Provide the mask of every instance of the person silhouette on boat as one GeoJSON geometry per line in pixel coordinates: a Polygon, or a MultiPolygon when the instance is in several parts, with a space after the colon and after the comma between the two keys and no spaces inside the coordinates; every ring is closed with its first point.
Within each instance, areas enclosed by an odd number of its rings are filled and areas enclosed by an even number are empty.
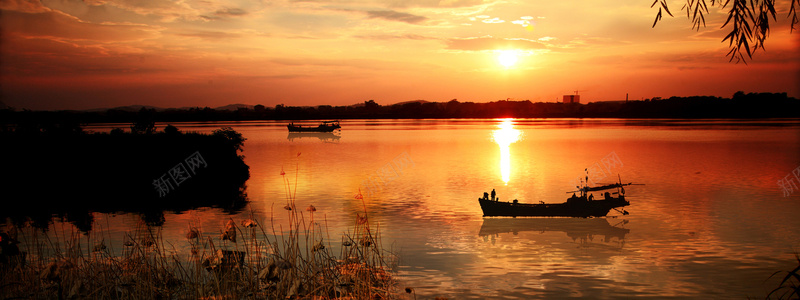
{"type": "Polygon", "coordinates": [[[494,188],[491,192],[491,197],[492,201],[494,201],[496,196],[496,192],[494,188]]]}
{"type": "Polygon", "coordinates": [[[610,200],[611,198],[610,194],[609,192],[605,192],[604,196],[605,198],[605,200],[610,200]]]}
{"type": "Polygon", "coordinates": [[[593,201],[594,199],[594,198],[593,194],[590,194],[588,199],[589,201],[593,201]]]}
{"type": "Polygon", "coordinates": [[[483,198],[484,200],[488,200],[489,198],[489,194],[486,192],[484,192],[483,198]]]}

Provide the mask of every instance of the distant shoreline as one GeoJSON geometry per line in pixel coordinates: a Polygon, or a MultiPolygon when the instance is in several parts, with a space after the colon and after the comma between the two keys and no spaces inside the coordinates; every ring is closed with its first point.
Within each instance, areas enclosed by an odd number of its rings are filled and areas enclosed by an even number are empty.
{"type": "Polygon", "coordinates": [[[789,96],[785,93],[748,93],[738,92],[731,98],[704,96],[660,98],[643,100],[595,102],[584,104],[501,100],[487,103],[460,102],[455,99],[447,102],[414,101],[382,106],[372,100],[360,104],[348,106],[333,106],[299,107],[279,105],[275,107],[232,105],[225,109],[200,108],[160,109],[138,106],[95,111],[36,111],[8,109],[0,109],[0,131],[25,124],[74,123],[83,124],[106,123],[133,123],[145,116],[158,122],[292,120],[405,119],[474,119],[497,118],[609,118],[632,119],[753,119],[776,118],[800,118],[800,100],[789,96]]]}

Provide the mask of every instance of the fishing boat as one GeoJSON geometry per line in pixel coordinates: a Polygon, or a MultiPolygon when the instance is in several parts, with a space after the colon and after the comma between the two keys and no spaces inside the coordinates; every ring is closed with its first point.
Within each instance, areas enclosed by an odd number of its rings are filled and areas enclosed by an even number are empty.
{"type": "Polygon", "coordinates": [[[340,129],[339,121],[324,121],[317,126],[307,126],[295,125],[291,123],[287,125],[289,132],[331,132],[337,129],[340,129]]]}
{"type": "Polygon", "coordinates": [[[478,199],[482,210],[484,217],[506,216],[513,217],[521,216],[574,217],[600,217],[605,216],[613,209],[627,216],[627,211],[617,209],[631,204],[625,198],[625,186],[633,185],[633,183],[622,184],[621,182],[617,183],[596,187],[580,186],[578,191],[573,191],[572,196],[563,203],[548,203],[540,202],[539,204],[521,203],[516,199],[510,202],[502,202],[493,195],[490,199],[488,193],[484,193],[483,197],[478,199]],[[615,197],[609,192],[605,192],[602,199],[597,199],[589,192],[596,191],[610,190],[617,189],[614,193],[615,197]]]}

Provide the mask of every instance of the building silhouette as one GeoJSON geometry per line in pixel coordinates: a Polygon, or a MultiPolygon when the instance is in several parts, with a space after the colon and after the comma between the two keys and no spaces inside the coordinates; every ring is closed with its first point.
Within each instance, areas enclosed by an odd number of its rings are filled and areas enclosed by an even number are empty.
{"type": "Polygon", "coordinates": [[[580,103],[580,95],[578,95],[577,93],[573,95],[564,95],[563,98],[563,103],[580,103]]]}

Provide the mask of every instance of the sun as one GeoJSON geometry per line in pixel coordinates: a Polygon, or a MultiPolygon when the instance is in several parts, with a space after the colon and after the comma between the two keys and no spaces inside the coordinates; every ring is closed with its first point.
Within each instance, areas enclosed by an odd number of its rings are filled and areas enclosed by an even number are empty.
{"type": "Polygon", "coordinates": [[[518,61],[518,57],[516,52],[511,50],[503,50],[499,52],[498,59],[499,63],[505,67],[505,68],[509,68],[514,66],[517,62],[518,61]]]}

